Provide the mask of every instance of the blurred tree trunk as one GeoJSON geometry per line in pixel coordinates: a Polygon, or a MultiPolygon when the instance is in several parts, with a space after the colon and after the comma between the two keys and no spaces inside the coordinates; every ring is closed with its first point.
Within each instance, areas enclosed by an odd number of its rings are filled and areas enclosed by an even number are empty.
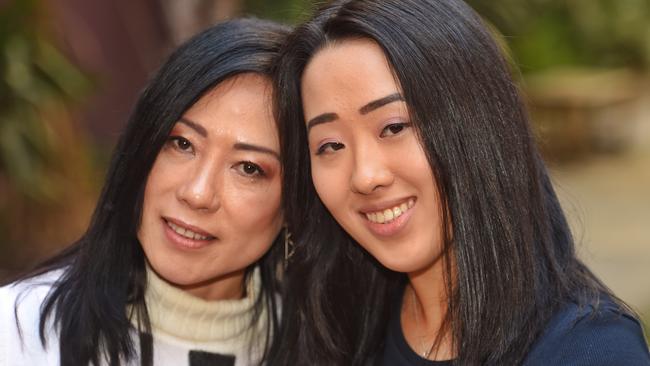
{"type": "Polygon", "coordinates": [[[239,15],[243,8],[243,0],[237,0],[162,0],[161,4],[169,27],[173,45],[178,45],[192,36],[219,21],[231,18],[239,15]]]}

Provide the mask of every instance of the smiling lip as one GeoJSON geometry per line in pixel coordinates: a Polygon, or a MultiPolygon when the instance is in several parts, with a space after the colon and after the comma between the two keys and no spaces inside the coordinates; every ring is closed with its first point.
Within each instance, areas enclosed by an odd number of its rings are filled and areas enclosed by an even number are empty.
{"type": "Polygon", "coordinates": [[[378,205],[372,205],[364,207],[360,213],[367,227],[375,234],[381,236],[393,236],[400,232],[406,225],[412,215],[416,200],[415,196],[383,203],[378,205]],[[398,215],[392,215],[398,217],[387,217],[377,218],[378,214],[389,210],[393,210],[398,207],[398,215]],[[406,205],[407,210],[403,210],[406,205]]]}
{"type": "Polygon", "coordinates": [[[217,238],[209,233],[195,226],[187,224],[179,220],[167,217],[162,217],[165,234],[172,244],[182,249],[200,249],[214,242],[217,238]]]}

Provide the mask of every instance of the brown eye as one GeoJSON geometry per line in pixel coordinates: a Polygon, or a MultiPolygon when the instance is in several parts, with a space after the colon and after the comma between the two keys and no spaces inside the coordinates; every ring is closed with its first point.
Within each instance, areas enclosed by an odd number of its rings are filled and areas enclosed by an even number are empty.
{"type": "Polygon", "coordinates": [[[341,143],[337,142],[329,142],[324,144],[319,147],[316,153],[316,155],[320,155],[325,153],[332,152],[342,149],[345,145],[341,143]]]}
{"type": "Polygon", "coordinates": [[[402,131],[404,127],[405,126],[399,125],[392,125],[388,127],[388,128],[392,134],[396,134],[402,131]]]}
{"type": "Polygon", "coordinates": [[[182,150],[187,150],[191,148],[191,143],[187,140],[183,138],[181,138],[176,141],[178,148],[182,150]]]}
{"type": "Polygon", "coordinates": [[[170,136],[168,141],[174,148],[182,152],[186,152],[193,153],[194,151],[192,143],[187,139],[183,137],[179,136],[170,136]]]}
{"type": "Polygon", "coordinates": [[[399,134],[400,133],[405,129],[411,126],[410,125],[409,123],[392,123],[385,127],[382,131],[380,135],[382,137],[390,136],[399,134]]]}
{"type": "Polygon", "coordinates": [[[258,165],[249,161],[245,161],[238,164],[236,167],[239,173],[245,176],[252,177],[262,176],[266,174],[265,173],[263,169],[258,165]]]}

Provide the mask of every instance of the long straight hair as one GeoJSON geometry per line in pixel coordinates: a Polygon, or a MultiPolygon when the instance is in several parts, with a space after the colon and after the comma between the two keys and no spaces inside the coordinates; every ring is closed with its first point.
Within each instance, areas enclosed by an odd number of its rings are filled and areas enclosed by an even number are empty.
{"type": "Polygon", "coordinates": [[[294,30],[282,52],[280,68],[276,71],[277,108],[285,170],[284,191],[293,193],[285,198],[285,217],[296,241],[296,251],[288,268],[280,338],[285,342],[274,347],[272,361],[285,365],[370,365],[380,356],[389,316],[407,277],[385,269],[355,242],[336,222],[319,199],[311,181],[308,145],[301,99],[301,77],[311,58],[322,48],[347,39],[366,38],[379,44],[386,56],[409,109],[409,113],[431,167],[443,209],[443,233],[446,268],[445,283],[449,296],[447,322],[459,365],[514,365],[520,363],[550,318],[562,304],[597,302],[600,295],[611,294],[576,256],[573,239],[531,132],[527,113],[501,51],[478,15],[461,0],[350,0],[333,2],[320,9],[313,18],[294,30]]]}
{"type": "MultiPolygon", "coordinates": [[[[151,328],[144,296],[146,285],[145,255],[137,238],[137,232],[141,218],[145,185],[152,166],[174,125],[188,108],[219,83],[238,74],[250,72],[271,76],[270,70],[289,29],[276,23],[254,19],[241,19],[221,23],[192,38],[173,52],[142,93],[114,151],[107,173],[106,180],[87,231],[78,241],[58,255],[46,261],[22,279],[28,278],[61,268],[63,273],[46,298],[42,306],[39,331],[42,344],[46,347],[45,326],[48,318],[52,318],[59,334],[61,365],[85,365],[106,362],[112,366],[130,360],[136,355],[136,343],[130,334],[134,329],[132,322],[134,315],[138,320],[137,331],[140,335],[140,352],[142,365],[151,365],[153,361],[153,348],[150,339],[151,328]],[[127,315],[127,306],[134,310],[127,315]]],[[[279,289],[277,269],[282,257],[280,243],[274,243],[270,251],[260,259],[262,283],[262,293],[255,307],[257,319],[267,309],[269,327],[264,354],[269,346],[271,333],[275,333],[278,326],[276,296],[279,289]]]]}

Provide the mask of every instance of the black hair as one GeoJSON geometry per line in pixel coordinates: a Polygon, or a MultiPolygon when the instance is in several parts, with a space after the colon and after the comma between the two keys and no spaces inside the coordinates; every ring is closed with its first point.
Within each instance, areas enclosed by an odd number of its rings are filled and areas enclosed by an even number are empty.
{"type": "Polygon", "coordinates": [[[526,109],[501,51],[478,15],[461,0],[348,0],[329,3],[290,35],[276,74],[276,100],[285,175],[284,191],[293,193],[285,197],[285,218],[292,231],[296,245],[287,273],[280,343],[271,351],[274,363],[288,365],[371,365],[380,354],[391,308],[403,289],[407,276],[385,269],[338,225],[316,194],[310,175],[310,163],[304,116],[301,104],[301,77],[310,59],[324,47],[348,39],[368,38],[379,45],[386,56],[409,109],[409,113],[430,164],[443,209],[443,228],[446,288],[449,295],[447,322],[456,355],[456,365],[519,365],[553,313],[564,303],[597,303],[601,295],[614,296],[576,256],[573,239],[530,128],[526,109]]]}
{"type": "MultiPolygon", "coordinates": [[[[250,72],[271,76],[271,67],[290,29],[277,23],[255,19],[238,19],[218,24],[192,38],[173,52],[142,93],[113,153],[103,188],[87,231],[79,240],[59,254],[43,263],[22,279],[30,278],[56,269],[62,269],[62,274],[42,304],[39,330],[41,341],[45,347],[45,329],[48,318],[52,317],[59,333],[61,365],[81,365],[107,363],[112,366],[132,359],[137,353],[130,333],[134,328],[131,322],[133,315],[138,319],[137,331],[140,335],[140,352],[142,365],[151,365],[153,361],[153,347],[150,339],[151,327],[144,298],[146,283],[145,256],[137,237],[142,212],[144,191],[148,175],[159,152],[167,140],[171,130],[182,114],[206,93],[223,81],[238,74],[250,72]]],[[[264,354],[270,343],[270,335],[275,333],[278,326],[276,295],[279,290],[277,268],[282,259],[282,251],[277,239],[271,249],[258,262],[261,269],[262,293],[256,306],[256,318],[266,309],[269,323],[264,354]]]]}

